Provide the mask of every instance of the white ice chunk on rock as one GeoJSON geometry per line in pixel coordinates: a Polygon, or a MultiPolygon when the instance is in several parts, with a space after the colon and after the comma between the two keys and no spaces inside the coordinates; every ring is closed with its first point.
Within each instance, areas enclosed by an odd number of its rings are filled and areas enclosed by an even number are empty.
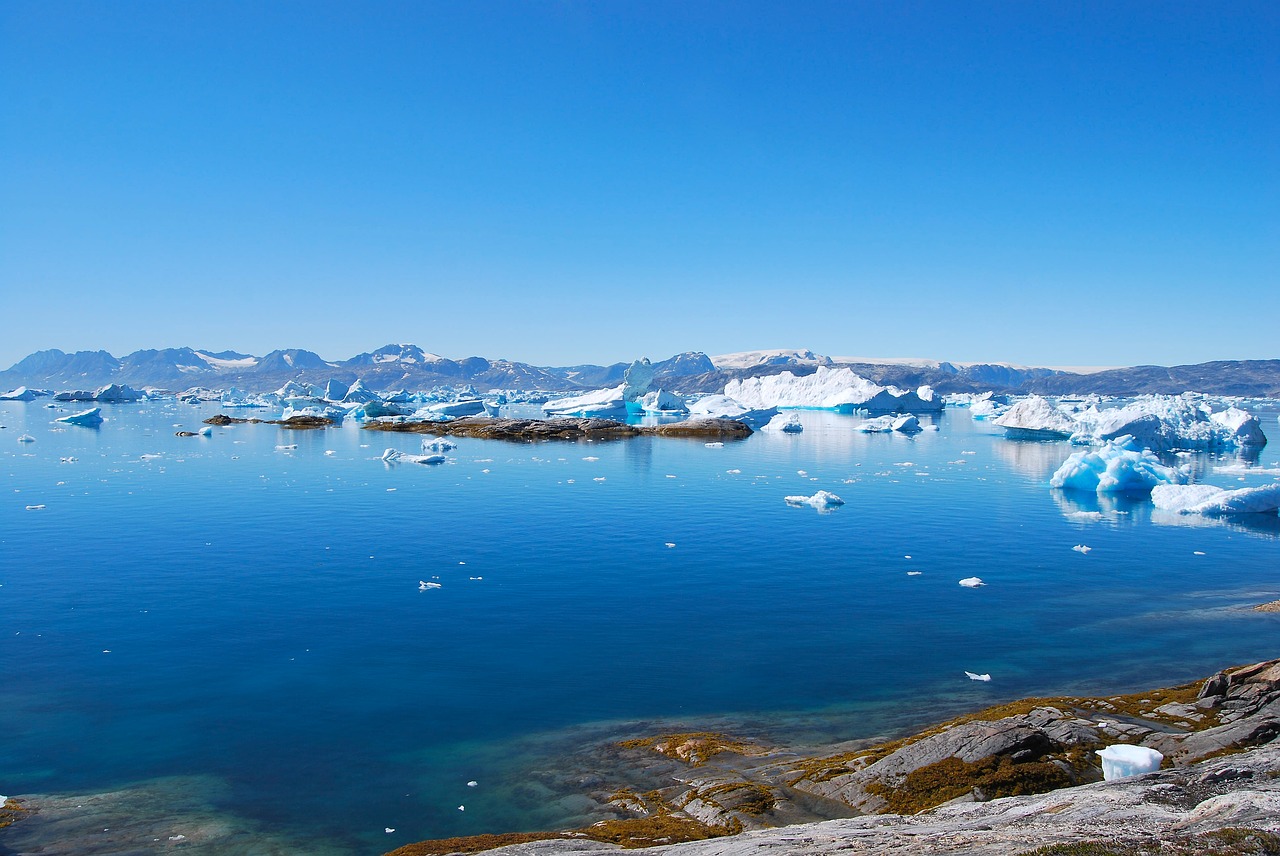
{"type": "Polygon", "coordinates": [[[1101,493],[1124,492],[1146,492],[1161,484],[1184,484],[1187,477],[1180,471],[1163,465],[1155,455],[1138,447],[1131,437],[1124,436],[1117,439],[1096,450],[1076,452],[1069,457],[1052,476],[1050,483],[1052,487],[1101,493]]]}
{"type": "Polygon", "coordinates": [[[1006,436],[1011,439],[1067,439],[1077,428],[1075,420],[1042,397],[1033,395],[1018,402],[992,423],[1005,429],[1006,436]]]}
{"type": "Polygon", "coordinates": [[[824,490],[820,490],[811,496],[785,496],[785,502],[789,505],[798,507],[808,505],[820,510],[838,507],[846,504],[839,496],[824,490]]]}
{"type": "Polygon", "coordinates": [[[57,422],[87,427],[96,427],[102,424],[103,420],[100,408],[91,408],[91,409],[57,418],[57,422]]]}
{"type": "Polygon", "coordinates": [[[1097,751],[1102,763],[1104,780],[1109,781],[1129,776],[1145,774],[1159,770],[1164,756],[1158,751],[1145,747],[1126,744],[1116,744],[1097,751]]]}
{"type": "Polygon", "coordinates": [[[1157,509],[1185,514],[1199,514],[1209,516],[1218,516],[1230,514],[1261,513],[1275,514],[1280,506],[1280,483],[1230,490],[1210,485],[1161,485],[1152,489],[1152,501],[1157,509]]]}

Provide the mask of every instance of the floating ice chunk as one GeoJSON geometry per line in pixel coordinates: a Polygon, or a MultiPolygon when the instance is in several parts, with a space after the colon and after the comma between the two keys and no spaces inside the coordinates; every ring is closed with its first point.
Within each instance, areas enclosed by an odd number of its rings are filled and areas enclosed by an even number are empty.
{"type": "Polygon", "coordinates": [[[384,827],[384,832],[388,834],[396,832],[395,828],[388,827],[384,827]]]}
{"type": "Polygon", "coordinates": [[[431,582],[420,580],[419,583],[419,591],[423,591],[442,588],[442,584],[435,582],[431,582]]]}
{"type": "Polygon", "coordinates": [[[1140,445],[1158,452],[1179,449],[1223,449],[1264,446],[1267,440],[1256,417],[1234,407],[1215,413],[1207,405],[1195,403],[1183,397],[1151,396],[1144,397],[1125,407],[1101,410],[1093,407],[1077,415],[1077,429],[1072,438],[1073,442],[1091,444],[1126,435],[1133,436],[1140,445]]]}
{"type": "Polygon", "coordinates": [[[600,460],[597,456],[587,456],[582,458],[583,461],[590,462],[595,462],[600,460]]]}
{"type": "Polygon", "coordinates": [[[1124,436],[1111,441],[1097,450],[1076,452],[1069,457],[1053,475],[1050,482],[1052,487],[1099,492],[1149,491],[1159,484],[1183,484],[1187,477],[1180,471],[1163,465],[1150,451],[1141,450],[1130,437],[1124,436]]]}
{"type": "Polygon", "coordinates": [[[473,780],[466,783],[467,787],[471,787],[473,788],[478,786],[478,782],[473,780]]]}
{"type": "Polygon", "coordinates": [[[699,399],[688,406],[690,415],[697,418],[723,418],[736,420],[757,429],[767,423],[777,412],[777,407],[756,408],[750,407],[725,395],[709,395],[699,399]]]}
{"type": "Polygon", "coordinates": [[[38,504],[34,505],[28,505],[24,508],[29,511],[42,510],[46,508],[46,505],[42,504],[38,504]]]}
{"type": "Polygon", "coordinates": [[[992,423],[1005,429],[1007,437],[1011,439],[1067,439],[1077,428],[1075,420],[1042,397],[1033,395],[1017,403],[992,423]]]}
{"type": "Polygon", "coordinates": [[[991,682],[991,675],[985,673],[981,674],[970,672],[966,670],[965,673],[968,678],[972,681],[987,682],[991,682]]]}
{"type": "Polygon", "coordinates": [[[740,474],[742,470],[735,468],[726,471],[727,474],[740,474]]]}
{"type": "Polygon", "coordinates": [[[1126,744],[1116,744],[1097,751],[1102,761],[1104,780],[1109,781],[1129,776],[1145,774],[1159,770],[1164,756],[1158,751],[1145,747],[1126,744]]]}
{"type": "Polygon", "coordinates": [[[907,577],[908,576],[918,576],[922,574],[922,572],[920,571],[910,571],[906,572],[907,577]]]}
{"type": "Polygon", "coordinates": [[[688,407],[683,397],[662,389],[645,393],[640,400],[642,410],[646,413],[654,414],[683,413],[688,412],[688,407]]]}
{"type": "Polygon", "coordinates": [[[885,415],[868,419],[858,426],[858,430],[864,433],[889,433],[893,431],[893,424],[896,418],[890,415],[885,415]]]}
{"type": "Polygon", "coordinates": [[[1086,545],[1078,544],[1070,548],[1074,551],[1078,552],[1082,554],[1086,554],[1091,551],[1092,548],[1086,545]]]}
{"type": "Polygon", "coordinates": [[[793,506],[799,506],[808,505],[820,510],[838,507],[846,504],[839,496],[824,490],[820,490],[811,496],[788,496],[784,498],[786,503],[793,506]]]}
{"type": "Polygon", "coordinates": [[[444,463],[447,459],[445,455],[441,454],[417,455],[401,452],[395,449],[387,448],[380,459],[387,463],[411,463],[431,465],[444,463]]]}
{"type": "Polygon", "coordinates": [[[982,579],[978,577],[970,577],[959,580],[959,585],[963,587],[974,588],[986,585],[982,579]]]}
{"type": "Polygon", "coordinates": [[[1280,505],[1280,482],[1262,486],[1229,490],[1209,485],[1161,485],[1152,490],[1152,500],[1157,509],[1185,514],[1199,514],[1209,516],[1252,513],[1276,513],[1280,505]]]}
{"type": "Polygon", "coordinates": [[[704,444],[706,448],[723,448],[725,443],[717,441],[715,442],[709,442],[704,444]]]}
{"type": "Polygon", "coordinates": [[[100,408],[92,408],[81,412],[59,417],[54,421],[62,423],[76,425],[86,427],[96,427],[102,424],[103,420],[100,408]]]}
{"type": "Polygon", "coordinates": [[[277,445],[274,447],[276,451],[283,451],[296,450],[299,446],[296,444],[284,444],[280,445],[277,445]]]}
{"type": "Polygon", "coordinates": [[[0,394],[0,400],[11,401],[32,401],[41,394],[24,386],[21,386],[7,393],[0,394]]]}
{"type": "Polygon", "coordinates": [[[904,414],[893,419],[891,426],[892,430],[902,433],[918,433],[923,430],[920,425],[917,417],[911,414],[904,414]]]}
{"type": "Polygon", "coordinates": [[[778,413],[767,423],[759,430],[766,431],[779,431],[787,433],[801,433],[804,429],[797,413],[778,413]]]}
{"type": "Polygon", "coordinates": [[[206,426],[206,427],[200,429],[197,433],[201,436],[206,436],[204,437],[212,436],[213,431],[211,427],[206,426]]]}
{"type": "Polygon", "coordinates": [[[460,805],[457,807],[459,811],[465,811],[465,805],[460,805]]]}
{"type": "Polygon", "coordinates": [[[451,440],[441,437],[425,438],[422,441],[422,450],[432,452],[443,452],[453,450],[458,448],[458,444],[451,440]]]}
{"type": "Polygon", "coordinates": [[[541,405],[545,415],[551,416],[601,417],[608,418],[625,417],[627,412],[626,403],[626,383],[614,387],[595,391],[580,395],[549,401],[541,405]]]}
{"type": "Polygon", "coordinates": [[[28,434],[23,434],[17,438],[17,442],[24,443],[30,443],[35,442],[35,438],[28,434]]]}
{"type": "Polygon", "coordinates": [[[111,384],[98,389],[93,396],[93,400],[107,402],[133,402],[146,398],[146,394],[125,385],[111,384]]]}
{"type": "Polygon", "coordinates": [[[669,548],[673,548],[677,545],[673,542],[665,542],[665,547],[671,549],[669,548]]]}

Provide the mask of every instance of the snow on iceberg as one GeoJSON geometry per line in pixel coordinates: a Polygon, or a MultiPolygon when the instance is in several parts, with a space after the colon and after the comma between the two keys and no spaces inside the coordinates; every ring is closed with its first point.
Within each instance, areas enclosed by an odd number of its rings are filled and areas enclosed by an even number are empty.
{"type": "Polygon", "coordinates": [[[1008,439],[1067,439],[1078,429],[1074,418],[1053,405],[1046,399],[1034,395],[1018,402],[1002,415],[991,421],[1005,430],[1008,439]]]}
{"type": "Polygon", "coordinates": [[[96,427],[102,424],[103,420],[100,408],[93,408],[81,412],[59,417],[54,421],[62,423],[87,427],[96,427]]]}
{"type": "Polygon", "coordinates": [[[1267,513],[1275,514],[1280,506],[1280,483],[1230,490],[1210,485],[1160,485],[1152,489],[1152,501],[1157,509],[1185,514],[1200,514],[1210,516],[1218,516],[1228,514],[1267,513]]]}
{"type": "Polygon", "coordinates": [[[808,505],[820,510],[825,510],[841,506],[845,504],[839,496],[824,490],[820,490],[811,496],[788,496],[784,498],[787,504],[796,507],[808,505]]]}
{"type": "Polygon", "coordinates": [[[346,393],[341,399],[341,403],[346,404],[365,404],[379,399],[378,395],[363,385],[362,381],[358,379],[354,384],[350,386],[346,393]]]}
{"type": "Polygon", "coordinates": [[[835,369],[820,365],[812,375],[797,376],[788,370],[776,375],[731,380],[725,387],[724,395],[750,408],[817,408],[849,413],[859,410],[888,412],[908,410],[941,411],[945,403],[928,387],[921,387],[915,392],[880,386],[846,368],[835,369]]]}
{"type": "Polygon", "coordinates": [[[146,398],[146,394],[126,385],[110,384],[99,389],[94,393],[93,400],[105,402],[134,402],[146,398]]]}
{"type": "Polygon", "coordinates": [[[797,414],[793,413],[784,414],[779,412],[767,423],[759,430],[766,431],[780,431],[786,433],[800,433],[804,430],[797,414]]]}
{"type": "Polygon", "coordinates": [[[41,395],[39,392],[32,390],[25,386],[21,386],[7,393],[0,394],[0,400],[11,401],[29,401],[33,400],[41,395]]]}
{"type": "Polygon", "coordinates": [[[682,413],[688,412],[688,407],[684,399],[679,395],[660,389],[646,393],[640,398],[641,408],[647,414],[682,413]]]}
{"type": "Polygon", "coordinates": [[[1184,484],[1187,477],[1180,471],[1163,465],[1154,454],[1140,447],[1131,437],[1125,436],[1109,442],[1098,449],[1073,453],[1054,473],[1050,481],[1051,487],[1102,493],[1111,492],[1148,491],[1160,484],[1184,484]]]}

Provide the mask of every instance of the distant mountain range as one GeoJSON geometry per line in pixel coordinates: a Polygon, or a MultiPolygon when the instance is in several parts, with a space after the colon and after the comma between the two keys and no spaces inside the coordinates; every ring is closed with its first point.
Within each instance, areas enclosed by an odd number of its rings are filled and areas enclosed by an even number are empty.
{"type": "MultiPolygon", "coordinates": [[[[111,383],[178,391],[193,387],[226,388],[233,386],[252,392],[271,391],[290,381],[322,384],[332,378],[348,384],[358,379],[372,389],[389,390],[471,385],[480,390],[507,389],[570,391],[618,385],[629,363],[551,367],[477,357],[455,360],[430,353],[413,344],[394,344],[341,361],[328,361],[313,352],[299,349],[274,350],[262,357],[230,351],[211,351],[182,348],[138,351],[118,358],[105,351],[38,350],[0,374],[0,391],[20,386],[54,390],[91,389],[111,383]]],[[[655,385],[679,392],[719,392],[730,379],[769,375],[789,370],[799,375],[813,373],[819,366],[846,367],[878,383],[912,388],[926,383],[940,392],[1006,392],[1062,395],[1087,394],[1133,395],[1147,393],[1177,394],[1186,391],[1223,395],[1280,397],[1280,360],[1220,361],[1176,367],[1142,366],[1084,373],[1047,368],[905,360],[884,361],[822,356],[806,350],[764,350],[710,357],[700,352],[686,352],[655,363],[655,385]]]]}

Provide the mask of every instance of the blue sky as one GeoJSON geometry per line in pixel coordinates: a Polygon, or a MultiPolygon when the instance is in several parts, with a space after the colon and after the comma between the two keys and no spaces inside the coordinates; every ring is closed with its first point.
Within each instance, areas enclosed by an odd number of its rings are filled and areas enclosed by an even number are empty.
{"type": "Polygon", "coordinates": [[[1280,12],[1276,3],[638,2],[73,2],[0,0],[0,365],[40,348],[130,350],[184,345],[262,353],[275,347],[304,347],[336,359],[402,340],[454,358],[475,354],[557,364],[799,346],[834,355],[912,356],[1049,365],[1112,365],[1280,357],[1280,12]]]}

